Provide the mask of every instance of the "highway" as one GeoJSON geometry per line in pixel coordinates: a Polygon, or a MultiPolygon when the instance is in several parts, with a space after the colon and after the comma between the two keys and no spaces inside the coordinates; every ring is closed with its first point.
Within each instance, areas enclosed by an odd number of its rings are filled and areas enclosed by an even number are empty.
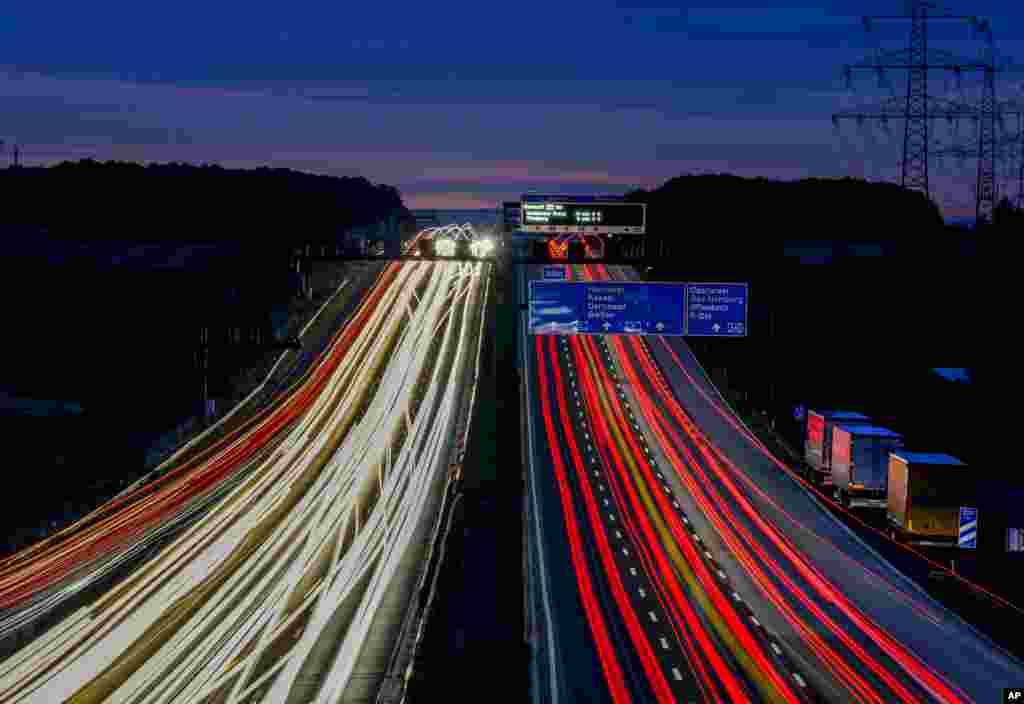
{"type": "Polygon", "coordinates": [[[468,407],[490,265],[479,263],[394,263],[388,267],[322,356],[275,403],[195,459],[174,468],[158,480],[127,492],[57,535],[0,563],[0,629],[15,630],[45,614],[60,613],[60,621],[0,663],[0,702],[322,702],[372,699],[384,676],[434,528],[440,501],[458,460],[468,407]],[[68,600],[144,552],[154,553],[92,601],[67,613],[59,611],[68,600]]]}
{"type": "MultiPolygon", "coordinates": [[[[543,576],[545,586],[529,585],[533,646],[532,689],[536,701],[576,701],[588,687],[603,701],[940,702],[996,701],[1003,688],[1024,681],[1024,666],[932,599],[878,556],[824,510],[810,491],[744,427],[715,389],[682,338],[590,335],[572,336],[527,336],[524,322],[522,341],[531,441],[527,479],[531,581],[543,576]]],[[[631,269],[586,265],[566,269],[572,279],[636,279],[631,269]]]]}

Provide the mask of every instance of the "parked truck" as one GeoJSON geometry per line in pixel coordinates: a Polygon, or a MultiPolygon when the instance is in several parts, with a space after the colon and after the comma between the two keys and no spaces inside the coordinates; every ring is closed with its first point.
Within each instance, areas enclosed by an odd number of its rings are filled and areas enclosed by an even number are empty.
{"type": "Polygon", "coordinates": [[[903,448],[903,437],[891,430],[876,426],[838,423],[833,428],[831,454],[831,480],[837,497],[845,507],[886,508],[889,454],[903,448]]]}
{"type": "Polygon", "coordinates": [[[870,423],[869,419],[862,414],[856,412],[829,410],[808,410],[805,437],[805,459],[811,471],[806,479],[819,486],[831,485],[831,481],[829,469],[832,429],[836,422],[854,422],[866,424],[870,423]]]}
{"type": "Polygon", "coordinates": [[[940,453],[917,453],[900,450],[889,454],[887,500],[886,512],[892,538],[924,546],[950,546],[956,543],[958,534],[959,508],[963,505],[973,505],[973,492],[966,464],[952,456],[940,453]]]}

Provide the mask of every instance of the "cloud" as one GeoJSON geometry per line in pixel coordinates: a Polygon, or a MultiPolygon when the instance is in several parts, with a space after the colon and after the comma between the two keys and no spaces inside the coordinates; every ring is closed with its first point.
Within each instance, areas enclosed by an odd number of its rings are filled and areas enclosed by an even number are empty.
{"type": "Polygon", "coordinates": [[[355,103],[360,103],[383,102],[379,99],[375,99],[369,96],[363,95],[310,95],[303,98],[314,102],[355,103]]]}
{"type": "Polygon", "coordinates": [[[771,133],[765,132],[765,142],[752,142],[748,136],[747,143],[738,142],[718,143],[709,142],[691,143],[663,143],[655,146],[656,159],[668,161],[687,161],[700,162],[719,159],[728,160],[749,167],[776,167],[797,164],[803,165],[811,169],[835,158],[833,147],[830,143],[805,143],[771,140],[771,133]]]}
{"type": "Polygon", "coordinates": [[[403,190],[403,200],[407,207],[411,209],[423,208],[428,209],[477,209],[494,208],[500,200],[514,200],[519,198],[518,194],[506,194],[504,198],[494,199],[481,196],[475,192],[420,193],[406,194],[403,190]]]}
{"type": "MultiPolygon", "coordinates": [[[[540,190],[556,192],[572,192],[587,193],[598,190],[604,193],[622,193],[639,188],[641,184],[608,183],[596,181],[562,180],[554,176],[544,180],[500,181],[488,184],[487,179],[491,175],[482,170],[480,181],[472,180],[427,182],[399,181],[397,186],[403,193],[436,194],[467,192],[473,192],[482,197],[510,192],[521,193],[540,190]]],[[[645,179],[643,185],[647,184],[650,179],[645,179]]]]}
{"type": "Polygon", "coordinates": [[[778,103],[779,97],[778,89],[774,86],[769,84],[754,84],[754,85],[743,88],[736,100],[736,104],[746,106],[755,105],[759,106],[764,105],[774,105],[778,103]]]}
{"type": "MultiPolygon", "coordinates": [[[[829,114],[839,107],[825,74],[838,74],[842,58],[830,54],[810,60],[804,49],[773,49],[753,57],[724,48],[645,33],[645,23],[679,13],[676,5],[638,14],[628,31],[602,8],[553,8],[550,21],[574,18],[595,34],[568,38],[559,64],[494,48],[494,34],[464,34],[424,9],[412,24],[397,24],[390,36],[431,37],[432,56],[423,58],[421,40],[409,41],[408,51],[380,51],[380,46],[334,46],[387,34],[353,22],[351,35],[330,43],[327,29],[257,16],[228,51],[222,42],[213,61],[214,30],[183,54],[179,45],[171,52],[154,37],[152,54],[138,39],[129,77],[121,56],[97,35],[95,63],[40,63],[45,54],[14,45],[23,69],[0,70],[0,101],[4,106],[3,136],[21,142],[28,164],[84,157],[160,161],[222,162],[227,166],[277,165],[339,175],[363,175],[374,181],[397,184],[410,202],[484,208],[528,190],[615,191],[653,187],[677,173],[703,169],[790,176],[839,174],[843,166],[833,150],[829,114]],[[593,52],[593,45],[607,35],[620,41],[624,52],[593,52]],[[427,29],[441,23],[446,29],[435,37],[427,29]],[[48,73],[25,69],[44,64],[48,73]],[[59,73],[74,69],[77,79],[59,73]],[[405,30],[421,23],[418,33],[405,30]]],[[[832,20],[787,8],[765,25],[727,7],[683,13],[687,24],[700,28],[721,21],[718,31],[785,34],[790,26],[832,31],[832,20]]],[[[210,27],[232,22],[231,13],[216,9],[210,27]]],[[[865,160],[858,152],[842,158],[865,160]]]]}
{"type": "Polygon", "coordinates": [[[664,110],[666,105],[652,102],[638,102],[634,103],[624,102],[616,103],[601,104],[600,109],[604,111],[615,112],[613,111],[647,110],[660,111],[664,110]]]}

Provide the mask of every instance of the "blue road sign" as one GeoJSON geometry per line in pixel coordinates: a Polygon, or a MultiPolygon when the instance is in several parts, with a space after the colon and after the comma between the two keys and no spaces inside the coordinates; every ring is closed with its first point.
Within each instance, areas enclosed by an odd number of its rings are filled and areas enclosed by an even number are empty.
{"type": "Polygon", "coordinates": [[[748,285],[744,283],[724,283],[720,284],[688,283],[686,287],[686,301],[687,319],[686,336],[723,336],[734,337],[747,336],[748,285]]]}
{"type": "Polygon", "coordinates": [[[530,281],[530,332],[534,334],[591,334],[684,335],[684,284],[673,284],[638,282],[564,282],[530,281]]]}
{"type": "Polygon", "coordinates": [[[546,281],[556,280],[557,281],[564,281],[566,278],[565,267],[562,265],[546,265],[543,269],[543,279],[546,281]]]}
{"type": "Polygon", "coordinates": [[[798,422],[803,421],[805,414],[805,409],[802,404],[794,407],[793,414],[794,420],[798,422]]]}
{"type": "Polygon", "coordinates": [[[958,546],[962,548],[977,548],[977,543],[978,509],[973,507],[960,507],[959,514],[958,546]]]}

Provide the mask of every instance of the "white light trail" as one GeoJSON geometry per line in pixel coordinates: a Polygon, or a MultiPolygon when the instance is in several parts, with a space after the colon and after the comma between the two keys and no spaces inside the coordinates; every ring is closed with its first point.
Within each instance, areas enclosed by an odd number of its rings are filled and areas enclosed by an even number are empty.
{"type": "MultiPolygon", "coordinates": [[[[215,506],[196,521],[187,510],[167,519],[193,521],[149,563],[90,605],[82,607],[0,665],[0,702],[113,702],[125,704],[220,701],[335,701],[377,683],[353,675],[364,670],[363,661],[381,657],[379,645],[398,633],[391,608],[383,609],[415,579],[408,566],[422,552],[447,479],[466,364],[472,360],[470,323],[483,295],[482,264],[416,263],[403,265],[347,348],[337,347],[340,359],[307,411],[273,437],[267,451],[202,497],[215,506]]],[[[78,591],[89,583],[90,571],[67,578],[64,590],[78,591]]],[[[232,451],[269,426],[266,418],[224,451],[232,451]]],[[[85,567],[91,569],[130,557],[131,549],[85,567]]],[[[312,386],[320,376],[314,373],[296,393],[312,386]]],[[[31,607],[45,608],[45,598],[31,607]]]]}

